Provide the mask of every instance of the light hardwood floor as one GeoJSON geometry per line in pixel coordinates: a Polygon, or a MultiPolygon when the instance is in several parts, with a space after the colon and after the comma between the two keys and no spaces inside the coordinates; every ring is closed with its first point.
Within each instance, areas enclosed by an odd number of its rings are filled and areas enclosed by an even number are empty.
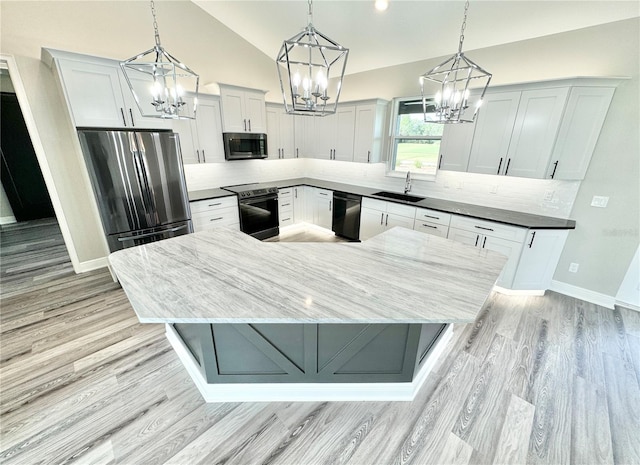
{"type": "Polygon", "coordinates": [[[283,403],[205,404],[166,340],[163,325],[139,324],[124,294],[104,270],[75,276],[67,262],[60,259],[60,233],[50,224],[37,233],[37,226],[2,228],[2,294],[0,313],[0,383],[1,409],[0,462],[4,464],[70,463],[85,464],[416,464],[455,463],[640,464],[640,314],[624,309],[610,310],[552,292],[544,297],[511,297],[493,294],[474,325],[457,326],[448,353],[439,363],[414,402],[283,403]]]}

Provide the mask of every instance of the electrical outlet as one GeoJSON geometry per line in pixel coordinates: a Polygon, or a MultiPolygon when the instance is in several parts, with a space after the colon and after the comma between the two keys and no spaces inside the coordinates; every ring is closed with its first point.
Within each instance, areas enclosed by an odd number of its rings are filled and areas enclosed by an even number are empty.
{"type": "Polygon", "coordinates": [[[450,187],[449,182],[450,181],[446,180],[444,182],[444,188],[448,188],[450,187]]]}
{"type": "Polygon", "coordinates": [[[544,197],[544,201],[552,201],[554,196],[554,191],[552,190],[546,190],[545,193],[544,197]]]}
{"type": "Polygon", "coordinates": [[[498,189],[498,185],[492,185],[489,192],[493,194],[496,194],[498,189]]]}
{"type": "Polygon", "coordinates": [[[606,208],[608,203],[609,197],[605,196],[593,196],[592,203],[591,201],[591,206],[596,207],[602,208],[606,208]]]}
{"type": "Polygon", "coordinates": [[[458,181],[456,184],[456,188],[458,189],[462,189],[463,187],[463,183],[462,181],[458,181]]]}
{"type": "Polygon", "coordinates": [[[576,273],[577,273],[579,268],[579,264],[577,263],[571,263],[569,267],[569,272],[576,273]]]}

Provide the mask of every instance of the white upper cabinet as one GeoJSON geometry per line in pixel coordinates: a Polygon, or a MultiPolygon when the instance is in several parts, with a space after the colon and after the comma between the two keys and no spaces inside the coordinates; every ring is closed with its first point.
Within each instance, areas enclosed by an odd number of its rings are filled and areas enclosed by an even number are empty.
{"type": "Polygon", "coordinates": [[[440,154],[438,168],[439,170],[458,171],[467,171],[474,132],[475,130],[475,123],[451,124],[444,124],[443,133],[440,146],[440,154]]]}
{"type": "Polygon", "coordinates": [[[504,174],[512,176],[532,178],[544,178],[558,132],[569,91],[568,87],[524,91],[521,96],[516,119],[509,147],[504,174]]]}
{"type": "Polygon", "coordinates": [[[266,108],[268,159],[273,159],[296,158],[295,144],[294,139],[294,116],[287,114],[282,105],[270,104],[266,108]]]}
{"type": "Polygon", "coordinates": [[[521,92],[505,92],[485,95],[482,106],[477,116],[476,127],[473,139],[468,168],[469,172],[488,174],[503,174],[506,164],[506,160],[518,108],[521,92]]]}
{"type": "Polygon", "coordinates": [[[383,161],[382,152],[384,128],[387,105],[386,101],[379,100],[372,103],[367,103],[357,104],[355,108],[355,130],[353,150],[353,161],[364,163],[378,163],[383,161]]]}
{"type": "MultiPolygon", "coordinates": [[[[64,53],[65,57],[56,58],[56,63],[61,83],[75,127],[121,128],[166,129],[171,128],[171,121],[152,117],[143,117],[137,105],[134,97],[117,62],[111,60],[89,57],[92,61],[82,61],[89,58],[80,55],[76,58],[68,58],[73,54],[64,53]]],[[[143,85],[134,81],[134,86],[138,85],[139,96],[145,95],[143,85]]],[[[149,91],[149,102],[152,96],[149,91]]]]}
{"type": "Polygon", "coordinates": [[[564,116],[547,171],[547,178],[566,180],[579,180],[584,179],[588,166],[615,91],[615,87],[573,87],[570,92],[564,116]]]}
{"type": "MultiPolygon", "coordinates": [[[[199,94],[195,120],[173,120],[173,131],[179,133],[183,164],[197,163],[225,162],[222,134],[222,126],[219,100],[217,96],[199,94]]],[[[189,106],[193,105],[193,96],[188,96],[184,99],[189,106]]]]}
{"type": "Polygon", "coordinates": [[[238,133],[246,132],[253,133],[266,133],[266,110],[265,106],[264,91],[242,88],[220,84],[223,122],[223,132],[238,133]]]}
{"type": "Polygon", "coordinates": [[[315,155],[317,146],[315,142],[316,129],[315,128],[317,118],[308,116],[295,115],[294,118],[294,128],[295,158],[311,157],[315,155]]]}
{"type": "Polygon", "coordinates": [[[349,161],[353,161],[353,148],[355,128],[355,107],[348,105],[339,105],[336,113],[322,117],[316,118],[315,129],[315,141],[316,149],[307,155],[317,158],[334,160],[349,161]]]}

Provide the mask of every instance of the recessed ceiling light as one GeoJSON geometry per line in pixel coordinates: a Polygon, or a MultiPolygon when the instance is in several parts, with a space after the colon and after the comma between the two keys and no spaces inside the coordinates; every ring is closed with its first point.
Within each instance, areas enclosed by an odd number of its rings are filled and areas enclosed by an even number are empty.
{"type": "Polygon", "coordinates": [[[389,3],[388,0],[376,0],[375,3],[375,8],[379,11],[385,11],[388,7],[389,3]]]}

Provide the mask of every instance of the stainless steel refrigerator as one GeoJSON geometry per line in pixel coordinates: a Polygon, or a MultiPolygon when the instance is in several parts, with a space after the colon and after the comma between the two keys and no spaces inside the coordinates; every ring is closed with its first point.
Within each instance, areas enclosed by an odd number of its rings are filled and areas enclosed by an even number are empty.
{"type": "Polygon", "coordinates": [[[110,251],[116,250],[193,232],[191,218],[182,162],[178,135],[171,132],[99,130],[78,130],[79,137],[110,251]]]}

